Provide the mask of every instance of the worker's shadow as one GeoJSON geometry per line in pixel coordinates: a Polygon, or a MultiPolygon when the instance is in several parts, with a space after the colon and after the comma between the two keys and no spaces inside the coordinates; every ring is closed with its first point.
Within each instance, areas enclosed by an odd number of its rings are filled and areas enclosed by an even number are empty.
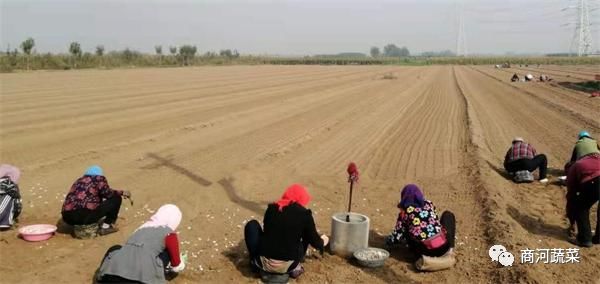
{"type": "Polygon", "coordinates": [[[492,170],[493,170],[501,176],[508,180],[512,180],[512,176],[505,170],[501,168],[498,167],[489,161],[487,159],[486,162],[492,170]]]}
{"type": "Polygon", "coordinates": [[[237,244],[226,250],[222,252],[222,255],[226,257],[236,268],[243,276],[248,278],[253,277],[258,278],[259,276],[258,272],[254,272],[250,264],[250,260],[244,240],[240,240],[237,244]]]}
{"type": "Polygon", "coordinates": [[[520,224],[522,228],[533,234],[545,236],[553,238],[559,240],[566,240],[567,236],[564,228],[554,225],[544,223],[540,218],[535,218],[528,214],[525,214],[521,212],[516,208],[512,206],[508,206],[507,213],[516,221],[520,224]]]}
{"type": "Polygon", "coordinates": [[[381,234],[370,229],[369,236],[369,246],[379,248],[385,248],[390,252],[390,257],[403,262],[408,263],[414,263],[419,257],[405,245],[398,245],[392,248],[386,248],[386,235],[381,235],[381,234]]]}
{"type": "MultiPolygon", "coordinates": [[[[142,169],[156,169],[160,167],[167,167],[189,178],[200,185],[205,187],[210,186],[212,182],[173,162],[173,159],[169,157],[162,157],[154,153],[148,153],[147,156],[157,161],[155,163],[142,167],[142,169]]],[[[220,179],[217,183],[222,186],[230,201],[257,214],[261,214],[266,210],[262,204],[267,204],[248,200],[243,198],[238,195],[237,191],[233,185],[233,178],[229,177],[220,179]]]]}
{"type": "MultiPolygon", "coordinates": [[[[222,252],[222,255],[226,257],[244,277],[251,278],[260,278],[258,271],[254,271],[250,264],[249,255],[244,241],[242,239],[238,244],[222,252]]],[[[416,283],[416,282],[397,272],[389,266],[389,263],[379,268],[367,268],[360,266],[353,258],[347,262],[366,273],[378,278],[387,283],[416,283]]],[[[397,249],[391,254],[396,258],[404,261],[409,260],[416,259],[409,250],[397,249]]],[[[371,231],[371,245],[377,247],[383,247],[384,238],[371,231]]],[[[315,256],[306,256],[311,257],[320,258],[315,256]]]]}
{"type": "Polygon", "coordinates": [[[259,215],[264,213],[266,209],[262,204],[267,204],[248,200],[241,197],[237,194],[237,191],[233,185],[233,177],[225,178],[220,179],[217,183],[221,185],[225,191],[229,199],[229,200],[242,207],[254,212],[259,215]]]}
{"type": "Polygon", "coordinates": [[[73,226],[72,226],[68,224],[60,217],[57,221],[56,224],[57,230],[56,232],[60,234],[71,235],[73,234],[73,226]]]}
{"type": "MultiPolygon", "coordinates": [[[[348,263],[364,272],[380,279],[386,283],[416,283],[415,281],[395,271],[390,265],[390,260],[395,259],[408,264],[409,269],[416,272],[415,268],[412,264],[417,260],[417,256],[405,246],[399,246],[387,249],[390,254],[390,259],[387,260],[383,267],[375,268],[369,268],[361,266],[355,258],[353,257],[348,260],[348,263]]],[[[369,233],[369,246],[380,248],[385,248],[385,240],[386,236],[380,234],[372,230],[369,233]]]]}
{"type": "Polygon", "coordinates": [[[560,169],[548,167],[547,170],[547,174],[551,176],[561,176],[566,175],[564,169],[560,169]]]}
{"type": "Polygon", "coordinates": [[[148,153],[146,156],[155,160],[156,160],[156,163],[152,164],[142,167],[142,169],[156,169],[160,167],[167,167],[181,174],[186,176],[195,182],[203,186],[209,186],[213,183],[189,170],[174,163],[171,158],[166,157],[162,157],[154,153],[148,153]]]}

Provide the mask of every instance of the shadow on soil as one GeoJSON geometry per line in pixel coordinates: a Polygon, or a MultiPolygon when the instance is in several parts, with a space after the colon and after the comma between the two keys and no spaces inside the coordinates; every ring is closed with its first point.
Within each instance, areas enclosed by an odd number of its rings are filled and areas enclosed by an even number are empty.
{"type": "Polygon", "coordinates": [[[259,215],[265,212],[266,207],[261,204],[267,204],[265,203],[261,203],[244,199],[237,194],[237,191],[233,185],[233,178],[229,177],[230,178],[224,178],[220,179],[217,183],[221,185],[225,191],[229,199],[233,202],[259,215]]]}
{"type": "Polygon", "coordinates": [[[576,83],[570,82],[558,82],[558,85],[562,86],[562,87],[571,89],[577,91],[588,93],[590,93],[600,91],[600,82],[596,81],[587,81],[583,82],[576,83]]]}
{"type": "Polygon", "coordinates": [[[543,222],[542,218],[536,218],[530,215],[523,214],[516,208],[510,205],[507,209],[507,213],[525,229],[529,232],[533,234],[540,235],[552,238],[559,240],[566,240],[567,238],[565,233],[565,229],[559,226],[547,224],[543,222]]]}
{"type": "MultiPolygon", "coordinates": [[[[178,173],[186,176],[198,184],[206,187],[212,185],[212,182],[173,162],[171,158],[166,157],[162,157],[154,153],[148,153],[147,156],[157,161],[157,163],[142,167],[142,169],[155,169],[161,167],[167,167],[177,172],[178,173]]],[[[220,179],[217,183],[222,186],[230,201],[258,214],[262,214],[265,209],[264,203],[247,200],[239,196],[236,189],[233,185],[234,179],[231,177],[220,179]]]]}
{"type": "Polygon", "coordinates": [[[564,171],[564,169],[548,168],[547,170],[547,174],[551,176],[555,176],[556,177],[566,175],[564,171]]]}
{"type": "Polygon", "coordinates": [[[508,180],[511,180],[512,182],[512,176],[502,168],[501,168],[486,160],[486,162],[490,167],[492,169],[496,172],[501,176],[508,180]]]}
{"type": "MultiPolygon", "coordinates": [[[[243,240],[236,245],[223,252],[222,255],[226,257],[244,277],[248,278],[261,279],[258,273],[252,271],[249,262],[249,256],[243,240]]],[[[361,270],[365,273],[369,274],[387,283],[416,283],[416,282],[402,274],[397,272],[389,266],[389,262],[382,267],[376,268],[368,268],[359,265],[356,259],[352,258],[347,261],[347,263],[361,270]]],[[[396,248],[392,251],[391,256],[402,261],[402,262],[411,263],[411,271],[417,271],[412,267],[412,263],[417,258],[407,249],[409,248],[396,248]]],[[[374,247],[382,247],[385,242],[384,236],[379,235],[372,230],[370,233],[370,245],[374,247]]],[[[329,251],[328,247],[324,250],[329,251]]]]}
{"type": "Polygon", "coordinates": [[[165,166],[181,174],[186,176],[191,179],[195,182],[203,186],[208,186],[213,183],[187,169],[176,164],[172,162],[172,159],[166,158],[153,153],[148,153],[147,156],[157,161],[158,163],[143,167],[143,169],[154,169],[165,166]]]}
{"type": "Polygon", "coordinates": [[[222,255],[226,257],[236,268],[244,277],[249,278],[259,278],[258,273],[253,272],[250,266],[249,260],[249,256],[245,245],[245,241],[241,240],[234,246],[222,252],[222,255]]]}
{"type": "MultiPolygon", "coordinates": [[[[353,257],[348,260],[349,264],[361,270],[366,273],[378,278],[387,283],[416,283],[415,281],[395,271],[390,265],[389,260],[382,267],[374,268],[370,268],[361,266],[356,259],[353,257]]],[[[394,258],[408,264],[410,271],[417,272],[412,264],[417,260],[417,256],[406,246],[400,246],[388,250],[390,253],[390,258],[394,258]]],[[[384,248],[385,242],[385,236],[379,234],[371,229],[369,239],[369,246],[371,247],[384,248]]]]}
{"type": "MultiPolygon", "coordinates": [[[[492,170],[493,170],[501,176],[508,180],[512,180],[513,177],[504,169],[497,166],[489,161],[486,160],[486,162],[492,170]]],[[[550,168],[547,168],[547,175],[555,177],[566,175],[565,174],[563,169],[550,168]]]]}
{"type": "Polygon", "coordinates": [[[73,233],[73,226],[70,225],[64,222],[62,218],[59,218],[56,223],[57,230],[56,232],[60,234],[65,234],[72,235],[73,233]]]}

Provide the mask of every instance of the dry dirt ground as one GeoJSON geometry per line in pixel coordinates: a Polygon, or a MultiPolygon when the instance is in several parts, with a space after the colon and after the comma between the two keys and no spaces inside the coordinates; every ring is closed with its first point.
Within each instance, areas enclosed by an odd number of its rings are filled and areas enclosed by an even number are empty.
{"type": "Polygon", "coordinates": [[[344,259],[327,254],[309,257],[305,264],[306,272],[297,283],[517,283],[600,283],[600,246],[581,250],[580,264],[520,264],[520,249],[572,248],[566,240],[564,210],[566,188],[555,182],[569,156],[578,131],[583,128],[600,137],[600,99],[550,83],[509,83],[511,73],[548,73],[558,81],[592,79],[600,67],[536,67],[507,69],[462,66],[406,67],[233,66],[220,67],[40,72],[1,75],[0,161],[18,166],[24,171],[20,184],[25,204],[21,224],[58,223],[62,201],[72,182],[91,164],[101,164],[112,188],[131,190],[136,203],[123,202],[118,233],[90,240],[76,240],[63,231],[47,242],[28,243],[18,238],[16,230],[0,233],[0,283],[89,283],[107,247],[122,242],[163,203],[176,203],[185,214],[179,230],[183,250],[189,253],[188,269],[173,283],[257,283],[257,278],[249,271],[242,233],[243,223],[252,218],[261,218],[267,203],[277,200],[287,185],[296,182],[306,184],[314,198],[311,204],[320,232],[330,232],[330,215],[344,210],[348,199],[345,166],[355,160],[363,175],[355,193],[353,210],[371,217],[371,246],[380,246],[395,223],[400,188],[407,183],[417,183],[440,210],[452,210],[458,219],[457,246],[458,263],[454,269],[433,273],[417,273],[412,266],[413,256],[404,249],[395,250],[383,269],[366,269],[344,259]],[[522,136],[549,158],[551,184],[517,185],[506,179],[501,162],[513,136],[522,136]],[[513,267],[502,268],[488,258],[488,247],[503,243],[517,260],[513,267]],[[385,73],[392,73],[396,79],[383,79],[385,73]]]}

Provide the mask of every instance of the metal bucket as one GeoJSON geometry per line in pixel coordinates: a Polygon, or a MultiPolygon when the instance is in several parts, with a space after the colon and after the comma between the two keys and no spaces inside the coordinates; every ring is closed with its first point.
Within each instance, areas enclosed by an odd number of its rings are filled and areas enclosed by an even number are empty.
{"type": "Polygon", "coordinates": [[[368,217],[364,215],[356,213],[335,213],[332,217],[332,222],[330,248],[332,253],[344,257],[350,257],[356,250],[367,248],[369,241],[369,227],[370,221],[368,217]],[[350,217],[350,222],[346,221],[348,214],[350,217]]]}

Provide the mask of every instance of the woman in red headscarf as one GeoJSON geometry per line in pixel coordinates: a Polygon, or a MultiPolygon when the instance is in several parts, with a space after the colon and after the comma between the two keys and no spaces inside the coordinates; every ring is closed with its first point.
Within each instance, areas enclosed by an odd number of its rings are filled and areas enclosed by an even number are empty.
{"type": "Polygon", "coordinates": [[[322,253],[329,240],[327,236],[318,234],[311,210],[306,208],[311,198],[305,188],[298,184],[294,184],[287,188],[279,201],[269,204],[263,219],[264,231],[257,220],[252,220],[245,225],[245,240],[250,256],[251,266],[268,273],[279,274],[287,274],[296,279],[304,270],[300,264],[304,257],[309,244],[322,253]]]}

